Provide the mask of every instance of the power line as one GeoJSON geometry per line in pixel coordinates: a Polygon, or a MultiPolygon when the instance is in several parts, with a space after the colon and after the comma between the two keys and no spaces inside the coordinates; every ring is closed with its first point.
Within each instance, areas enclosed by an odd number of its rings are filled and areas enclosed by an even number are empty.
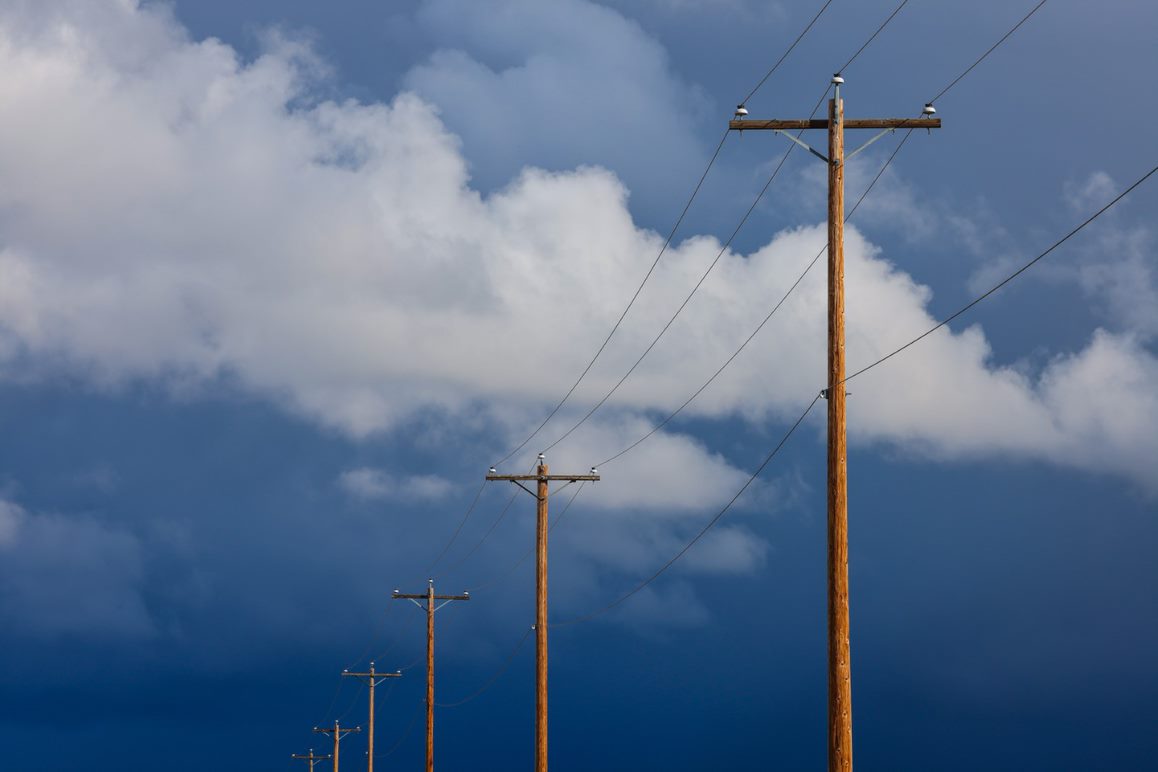
{"type": "Polygon", "coordinates": [[[781,65],[794,48],[800,43],[803,38],[811,29],[831,4],[833,0],[827,0],[811,20],[776,62],[745,97],[741,100],[741,104],[747,103],[781,65]]]}
{"type": "MultiPolygon", "coordinates": [[[[721,137],[709,161],[675,223],[666,238],[659,252],[622,313],[591,359],[563,397],[552,409],[539,425],[520,443],[494,465],[499,467],[521,450],[536,436],[559,411],[570,398],[585,378],[601,355],[633,306],[663,256],[666,252],[692,204],[698,195],[707,176],[717,160],[729,133],[725,131],[721,137]]],[[[833,0],[827,0],[822,7],[785,51],[780,58],[741,102],[745,102],[761,88],[808,32],[833,0]]]]}
{"type": "MultiPolygon", "coordinates": [[[[683,410],[722,373],[765,325],[813,267],[827,248],[827,244],[817,254],[797,280],[753,332],[716,372],[679,407],[642,437],[613,456],[596,465],[603,466],[619,458],[652,436],[683,410]]],[[[928,102],[933,103],[940,99],[1004,42],[1048,1],[1042,0],[1033,9],[1015,24],[995,43],[928,102]]],[[[846,222],[852,216],[912,134],[911,128],[905,135],[885,164],[847,215],[846,222]]],[[[909,0],[903,0],[862,47],[846,63],[842,71],[848,67],[879,34],[906,4],[909,0]]]]}
{"type": "Polygon", "coordinates": [[[1039,0],[1041,1],[963,72],[947,86],[933,98],[929,102],[935,102],[952,88],[986,58],[1018,29],[1045,4],[1048,0],[1039,0]]]}
{"type": "MultiPolygon", "coordinates": [[[[472,592],[488,587],[507,577],[535,552],[535,545],[532,545],[520,558],[501,573],[482,583],[466,588],[472,592]]],[[[578,486],[566,504],[549,527],[548,532],[552,533],[587,483],[583,480],[578,486]]]]}
{"type": "Polygon", "coordinates": [[[552,627],[564,626],[584,622],[610,611],[648,586],[679,560],[714,527],[782,449],[788,440],[804,420],[821,397],[818,393],[773,449],[766,457],[733,497],[716,513],[693,539],[651,576],[631,590],[614,601],[588,614],[562,622],[551,622],[552,627]]]}
{"type": "MultiPolygon", "coordinates": [[[[802,282],[827,249],[827,241],[790,287],[756,328],[716,371],[674,411],[641,437],[614,455],[596,465],[602,467],[616,460],[644,442],[665,426],[680,413],[723,373],[771,319],[783,304],[802,282]]],[[[893,161],[912,133],[909,129],[889,157],[846,216],[846,222],[850,219],[893,161]]]]}
{"type": "MultiPolygon", "coordinates": [[[[618,390],[656,346],[708,277],[748,220],[777,176],[789,156],[795,148],[795,144],[791,144],[763,187],[732,233],[722,246],[717,255],[687,296],[667,322],[639,357],[613,387],[582,417],[564,433],[545,448],[543,452],[551,450],[591,418],[618,390]]],[[[848,61],[846,67],[853,62],[895,17],[909,0],[903,0],[868,39],[848,61]]],[[[828,85],[810,114],[811,119],[820,108],[831,86],[828,85]]]]}
{"type": "Polygon", "coordinates": [[[876,38],[893,19],[907,4],[910,0],[903,0],[882,23],[872,35],[852,56],[845,64],[838,68],[837,72],[842,72],[848,68],[860,55],[876,38]]]}
{"type": "Polygon", "coordinates": [[[961,308],[935,325],[911,340],[865,367],[845,377],[841,383],[845,383],[885,362],[951,322],[977,305],[996,292],[1074,236],[1137,188],[1158,170],[1156,165],[1112,200],[1041,253],[961,308]]]}
{"type": "Polygon", "coordinates": [[[428,577],[457,539],[463,528],[477,505],[485,487],[485,480],[477,491],[471,503],[467,509],[461,521],[456,529],[450,539],[438,554],[426,573],[428,577]]]}
{"type": "Polygon", "coordinates": [[[489,528],[478,542],[460,558],[434,578],[438,579],[443,577],[465,563],[487,540],[504,519],[506,515],[513,505],[518,494],[517,490],[509,499],[489,528]]]}
{"type": "Polygon", "coordinates": [[[534,626],[530,626],[516,645],[513,650],[500,667],[480,688],[463,699],[448,703],[435,703],[436,707],[445,708],[458,707],[475,699],[490,689],[507,670],[518,654],[526,640],[534,630],[534,626]]]}
{"type": "Polygon", "coordinates": [[[532,433],[493,466],[499,467],[526,446],[547,424],[558,412],[574,393],[605,349],[639,296],[669,246],[701,188],[709,172],[714,165],[730,132],[725,131],[708,163],[680,214],[664,242],[659,252],[622,313],[594,355],[560,401],[554,407],[532,433]]]}

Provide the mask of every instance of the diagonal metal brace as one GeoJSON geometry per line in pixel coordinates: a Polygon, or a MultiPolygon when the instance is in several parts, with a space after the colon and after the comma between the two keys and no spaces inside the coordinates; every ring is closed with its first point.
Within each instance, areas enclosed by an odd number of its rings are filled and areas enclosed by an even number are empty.
{"type": "Polygon", "coordinates": [[[846,162],[864,150],[870,145],[888,134],[895,132],[895,128],[887,128],[868,140],[855,150],[850,153],[846,154],[845,159],[846,162]]]}
{"type": "Polygon", "coordinates": [[[785,131],[777,129],[774,132],[783,136],[800,146],[806,149],[806,150],[826,163],[830,162],[829,158],[795,136],[785,131]]]}

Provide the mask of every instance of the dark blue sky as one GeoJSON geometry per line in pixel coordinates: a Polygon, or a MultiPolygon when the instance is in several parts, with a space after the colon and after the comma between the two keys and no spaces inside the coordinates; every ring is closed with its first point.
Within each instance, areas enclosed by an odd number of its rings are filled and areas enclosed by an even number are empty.
{"type": "MultiPolygon", "coordinates": [[[[711,154],[731,112],[821,5],[717,0],[402,2],[0,0],[0,363],[0,736],[13,769],[294,769],[290,753],[328,749],[315,724],[365,724],[365,694],[338,676],[343,667],[408,668],[379,698],[378,769],[417,768],[422,758],[422,613],[389,591],[419,592],[491,464],[528,434],[580,371],[629,299],[711,154]]],[[[1158,477],[1158,253],[1152,224],[1158,193],[1153,181],[970,315],[850,385],[850,556],[856,765],[866,770],[1139,770],[1158,752],[1158,477]]],[[[864,364],[912,337],[1051,244],[1155,164],[1154,105],[1145,96],[1158,8],[1052,0],[937,104],[945,129],[914,135],[853,219],[849,239],[850,367],[864,364]]],[[[600,618],[552,631],[551,749],[554,770],[818,769],[825,759],[824,444],[818,411],[708,538],[646,590],[600,618]]],[[[552,616],[563,621],[604,606],[652,574],[725,504],[822,385],[823,289],[812,276],[731,368],[681,417],[585,488],[552,536],[552,616]]],[[[533,501],[521,495],[478,549],[512,492],[491,485],[435,573],[440,593],[472,589],[472,600],[440,611],[438,701],[457,702],[488,682],[524,640],[500,678],[476,700],[437,711],[439,769],[522,770],[533,763],[532,563],[533,501]]],[[[795,152],[704,288],[639,372],[595,419],[549,454],[554,469],[582,470],[621,449],[685,399],[745,338],[823,244],[824,170],[795,152]]],[[[664,262],[572,405],[507,466],[524,467],[619,378],[707,267],[787,147],[779,137],[731,136],[664,262]]],[[[942,4],[912,1],[845,73],[848,115],[913,115],[1034,5],[942,4]]],[[[749,104],[753,117],[806,115],[828,79],[897,4],[838,0],[749,104]]],[[[896,144],[885,138],[848,170],[853,202],[896,144]]],[[[365,735],[343,742],[343,769],[362,768],[365,735]]]]}

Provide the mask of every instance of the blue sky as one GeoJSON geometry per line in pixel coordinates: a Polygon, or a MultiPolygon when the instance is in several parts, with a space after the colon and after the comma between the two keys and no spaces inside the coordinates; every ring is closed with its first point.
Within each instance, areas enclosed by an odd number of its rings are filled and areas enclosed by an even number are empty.
{"type": "MultiPolygon", "coordinates": [[[[326,746],[313,725],[365,722],[365,695],[337,676],[344,666],[407,670],[379,699],[381,769],[421,763],[422,616],[389,591],[418,591],[433,572],[440,592],[472,589],[472,600],[439,612],[439,701],[468,697],[503,667],[532,621],[531,500],[491,485],[440,562],[487,469],[534,428],[588,362],[652,262],[740,100],[816,12],[821,3],[696,0],[493,2],[2,0],[0,13],[0,503],[0,614],[4,643],[0,734],[13,764],[36,771],[98,769],[294,768],[289,754],[326,746]]],[[[1152,181],[966,317],[850,384],[850,554],[856,761],[865,770],[1031,769],[1139,769],[1158,749],[1158,610],[1151,595],[1158,584],[1158,287],[1153,219],[1158,191],[1152,181]]],[[[911,136],[848,228],[849,368],[865,365],[919,333],[1044,249],[1154,166],[1156,107],[1145,96],[1158,8],[1052,0],[936,104],[945,128],[911,136]]],[[[710,534],[649,588],[597,620],[556,628],[552,638],[552,764],[555,769],[813,769],[824,764],[824,445],[819,410],[710,534]]],[[[661,567],[728,501],[823,385],[824,285],[811,273],[735,363],[678,418],[583,489],[552,536],[552,614],[560,622],[605,606],[661,567]]],[[[666,337],[602,410],[548,454],[553,469],[582,471],[628,445],[680,404],[739,346],[824,244],[824,168],[796,152],[666,337]]],[[[554,422],[503,468],[520,469],[585,413],[645,349],[715,257],[787,148],[782,138],[731,135],[680,231],[603,356],[554,422]]],[[[912,2],[845,71],[848,116],[913,115],[1035,5],[912,2]]],[[[533,759],[533,648],[526,638],[499,680],[476,700],[438,710],[438,760],[443,769],[524,769],[533,759]]],[[[799,117],[897,3],[836,1],[748,104],[754,117],[799,117]]],[[[896,145],[887,137],[848,166],[849,202],[857,199],[896,145]]],[[[361,766],[364,736],[343,744],[345,769],[361,766]]]]}

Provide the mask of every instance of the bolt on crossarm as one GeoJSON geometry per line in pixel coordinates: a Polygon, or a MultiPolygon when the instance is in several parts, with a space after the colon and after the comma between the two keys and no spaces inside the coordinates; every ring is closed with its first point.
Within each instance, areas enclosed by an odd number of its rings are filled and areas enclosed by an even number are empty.
{"type": "Polygon", "coordinates": [[[830,100],[828,119],[782,120],[750,120],[745,105],[739,105],[729,128],[737,131],[766,130],[775,132],[802,146],[828,165],[828,386],[821,394],[828,402],[827,465],[828,747],[828,769],[832,772],[852,772],[852,726],[848,570],[845,386],[844,273],[843,233],[844,215],[844,169],[846,161],[886,134],[898,129],[941,128],[941,120],[932,117],[936,111],[932,104],[926,104],[920,118],[845,119],[840,89],[845,79],[838,73],[833,76],[834,98],[830,100]],[[828,154],[824,155],[788,132],[822,128],[828,133],[828,154]],[[845,129],[876,129],[880,132],[847,156],[844,150],[844,133],[845,129]]]}
{"type": "Polygon", "coordinates": [[[535,631],[536,641],[536,772],[548,772],[548,599],[547,590],[548,568],[548,544],[549,522],[548,518],[549,484],[555,480],[566,484],[601,480],[594,466],[587,475],[551,475],[543,454],[539,453],[536,473],[524,475],[499,475],[494,467],[490,468],[486,481],[511,481],[537,499],[537,564],[536,593],[537,607],[535,631]],[[533,491],[522,483],[533,481],[537,483],[537,490],[533,491]]]}
{"type": "Polygon", "coordinates": [[[375,688],[389,678],[401,677],[401,671],[389,672],[379,672],[375,670],[375,662],[371,661],[368,672],[352,672],[345,670],[340,674],[344,677],[353,677],[364,681],[368,685],[369,701],[368,726],[368,772],[373,772],[374,756],[375,716],[375,688]]]}

